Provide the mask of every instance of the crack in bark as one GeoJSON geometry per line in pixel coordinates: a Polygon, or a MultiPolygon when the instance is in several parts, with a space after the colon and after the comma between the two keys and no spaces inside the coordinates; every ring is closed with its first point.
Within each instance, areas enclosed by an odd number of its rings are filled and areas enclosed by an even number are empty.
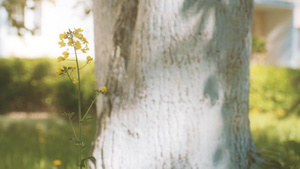
{"type": "Polygon", "coordinates": [[[130,55],[130,49],[132,41],[135,28],[136,21],[138,8],[139,0],[132,0],[130,1],[125,0],[121,1],[121,9],[117,19],[114,26],[114,31],[113,40],[115,48],[120,47],[121,51],[120,56],[124,58],[125,60],[125,67],[127,70],[127,66],[128,58],[130,55]]]}
{"type": "Polygon", "coordinates": [[[103,150],[103,146],[102,144],[101,151],[101,155],[102,165],[102,169],[106,169],[104,162],[104,155],[103,150]]]}

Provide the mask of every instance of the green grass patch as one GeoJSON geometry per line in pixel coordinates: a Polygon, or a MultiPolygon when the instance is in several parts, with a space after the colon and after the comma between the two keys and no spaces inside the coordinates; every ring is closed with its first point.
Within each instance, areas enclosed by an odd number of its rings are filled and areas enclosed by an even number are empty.
{"type": "MultiPolygon", "coordinates": [[[[62,118],[58,117],[47,119],[14,119],[7,116],[0,116],[0,144],[1,142],[0,150],[0,168],[3,169],[75,169],[78,156],[77,149],[68,138],[73,136],[73,134],[68,121],[62,118]],[[55,160],[61,160],[61,165],[57,166],[53,164],[55,160]]],[[[90,122],[83,126],[83,137],[87,148],[84,152],[84,157],[90,155],[92,147],[91,144],[95,135],[95,120],[91,120],[90,122]]]]}
{"type": "Polygon", "coordinates": [[[300,169],[300,131],[299,133],[300,125],[300,117],[294,115],[282,117],[278,116],[274,113],[251,113],[250,116],[250,124],[253,138],[259,150],[262,154],[270,163],[265,168],[288,169],[300,169]]]}
{"type": "MultiPolygon", "coordinates": [[[[14,169],[18,168],[23,169],[74,169],[77,157],[77,150],[67,138],[73,136],[70,126],[67,121],[60,117],[39,120],[31,119],[14,119],[7,116],[0,116],[0,141],[1,145],[0,158],[0,169],[14,169]],[[59,166],[53,165],[54,160],[59,160],[63,163],[59,166]]],[[[270,163],[266,168],[287,169],[300,169],[300,135],[299,131],[300,125],[300,116],[295,116],[279,117],[273,114],[267,113],[262,114],[258,113],[250,114],[250,122],[253,138],[259,150],[262,154],[270,163]]],[[[88,149],[84,151],[84,156],[89,156],[92,148],[91,144],[94,139],[96,126],[95,118],[88,123],[83,128],[85,141],[88,149]]]]}

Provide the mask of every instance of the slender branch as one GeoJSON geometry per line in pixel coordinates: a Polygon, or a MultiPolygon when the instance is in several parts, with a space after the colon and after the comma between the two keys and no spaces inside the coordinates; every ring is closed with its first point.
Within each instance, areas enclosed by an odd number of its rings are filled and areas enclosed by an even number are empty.
{"type": "Polygon", "coordinates": [[[85,67],[88,63],[87,61],[86,64],[79,69],[81,69],[85,67]]]}
{"type": "Polygon", "coordinates": [[[95,97],[89,107],[82,119],[81,121],[83,122],[85,119],[85,118],[89,112],[92,106],[96,100],[98,96],[100,93],[101,92],[97,92],[95,97]]]}
{"type": "MultiPolygon", "coordinates": [[[[80,84],[81,86],[80,75],[79,66],[78,59],[75,46],[74,44],[74,48],[76,60],[77,69],[78,83],[78,105],[79,121],[79,135],[78,139],[80,143],[81,142],[82,136],[82,131],[81,116],[81,99],[80,84]]],[[[82,149],[81,151],[82,147],[80,145],[79,148],[79,159],[78,159],[79,161],[80,169],[82,169],[81,163],[82,149]]]]}
{"type": "Polygon", "coordinates": [[[75,85],[74,85],[69,73],[67,72],[66,72],[68,77],[73,85],[74,88],[77,95],[78,91],[76,89],[75,85]]]}
{"type": "Polygon", "coordinates": [[[74,135],[76,139],[77,141],[78,139],[77,135],[74,129],[74,127],[72,123],[71,117],[69,117],[69,121],[71,125],[71,127],[73,131],[74,135]]]}

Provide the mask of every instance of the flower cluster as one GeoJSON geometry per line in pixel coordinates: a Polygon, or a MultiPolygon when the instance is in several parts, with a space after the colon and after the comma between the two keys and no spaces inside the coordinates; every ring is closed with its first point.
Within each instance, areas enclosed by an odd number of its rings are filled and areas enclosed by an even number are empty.
{"type": "MultiPolygon", "coordinates": [[[[81,52],[86,53],[89,51],[88,42],[87,40],[82,33],[84,31],[80,28],[76,29],[73,30],[75,31],[73,31],[69,29],[69,31],[59,35],[60,42],[59,40],[58,44],[59,44],[61,48],[66,46],[73,47],[75,51],[81,50],[81,52]]],[[[70,49],[68,49],[61,54],[64,56],[59,56],[57,59],[58,62],[61,62],[65,60],[69,57],[70,53],[67,51],[70,49]]],[[[87,56],[87,62],[89,62],[93,60],[94,59],[90,56],[87,56]]]]}
{"type": "Polygon", "coordinates": [[[62,68],[58,68],[56,73],[59,75],[65,74],[68,73],[69,70],[73,70],[77,68],[77,66],[73,65],[75,66],[66,67],[68,66],[63,65],[62,68]]]}
{"type": "MultiPolygon", "coordinates": [[[[77,66],[74,65],[69,67],[65,66],[62,67],[57,69],[57,74],[60,75],[67,75],[71,80],[73,84],[77,85],[79,82],[79,80],[75,78],[72,80],[70,75],[73,71],[74,70],[78,69],[78,71],[84,67],[94,59],[90,56],[87,56],[86,59],[86,64],[83,66],[79,68],[77,55],[77,51],[80,50],[84,53],[88,53],[86,52],[89,51],[88,42],[87,40],[82,33],[84,31],[80,28],[76,29],[73,30],[75,31],[70,30],[59,35],[60,42],[59,40],[58,44],[59,44],[61,48],[67,46],[74,48],[75,54],[75,59],[77,66]],[[84,46],[86,47],[81,47],[84,46]]],[[[59,56],[57,59],[58,62],[60,62],[64,61],[68,59],[70,55],[69,50],[69,48],[67,48],[62,54],[62,56],[59,56]]]]}

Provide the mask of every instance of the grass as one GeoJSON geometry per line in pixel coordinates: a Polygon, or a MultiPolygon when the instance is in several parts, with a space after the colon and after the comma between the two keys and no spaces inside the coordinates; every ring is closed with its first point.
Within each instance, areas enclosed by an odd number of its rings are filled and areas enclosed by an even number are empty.
{"type": "MultiPolygon", "coordinates": [[[[59,117],[55,117],[47,119],[42,119],[38,120],[32,119],[16,119],[5,116],[0,116],[0,169],[74,169],[77,157],[76,148],[69,142],[68,137],[72,137],[71,129],[67,121],[59,117]],[[55,160],[61,160],[61,165],[59,166],[54,165],[55,160]]],[[[261,154],[271,162],[266,168],[291,169],[300,169],[300,135],[299,131],[300,127],[300,117],[295,116],[279,117],[273,114],[268,114],[252,113],[250,115],[251,127],[254,139],[258,148],[263,153],[261,154]]],[[[93,120],[83,127],[85,140],[87,147],[84,156],[88,156],[91,151],[91,143],[95,135],[95,120],[93,120]]]]}
{"type": "Polygon", "coordinates": [[[265,114],[257,113],[250,113],[250,124],[253,138],[260,152],[262,153],[263,157],[267,159],[270,163],[264,168],[288,169],[299,169],[300,167],[300,117],[292,115],[288,116],[279,116],[273,113],[263,113],[265,114]]]}
{"type": "MultiPolygon", "coordinates": [[[[78,156],[76,147],[71,142],[68,138],[73,137],[71,129],[68,121],[58,117],[47,119],[15,119],[4,116],[0,116],[0,168],[3,169],[72,169],[76,168],[76,161],[78,156]],[[55,159],[61,161],[61,165],[55,166],[54,164],[55,159]]],[[[95,120],[90,120],[92,121],[83,127],[83,137],[85,140],[87,148],[84,152],[83,158],[91,153],[91,143],[95,135],[95,120]]]]}

